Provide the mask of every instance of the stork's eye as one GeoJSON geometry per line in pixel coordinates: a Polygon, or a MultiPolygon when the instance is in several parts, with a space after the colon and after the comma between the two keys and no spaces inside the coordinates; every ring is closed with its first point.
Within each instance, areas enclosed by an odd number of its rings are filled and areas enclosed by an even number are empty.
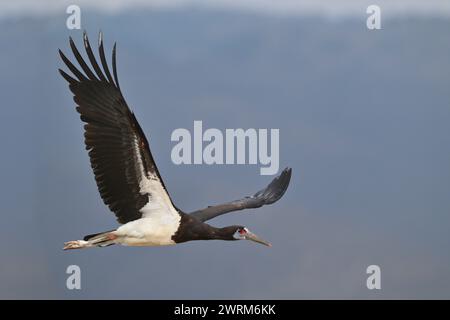
{"type": "Polygon", "coordinates": [[[242,235],[246,233],[247,232],[246,228],[242,228],[241,230],[240,228],[238,232],[242,235]]]}

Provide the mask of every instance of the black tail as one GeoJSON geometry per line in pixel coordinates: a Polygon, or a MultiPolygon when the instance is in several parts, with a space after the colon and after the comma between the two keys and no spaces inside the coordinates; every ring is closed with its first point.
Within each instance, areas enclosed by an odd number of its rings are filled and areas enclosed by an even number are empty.
{"type": "Polygon", "coordinates": [[[85,241],[87,241],[97,236],[107,233],[114,231],[115,230],[111,230],[109,231],[103,232],[87,235],[82,239],[85,241]]]}

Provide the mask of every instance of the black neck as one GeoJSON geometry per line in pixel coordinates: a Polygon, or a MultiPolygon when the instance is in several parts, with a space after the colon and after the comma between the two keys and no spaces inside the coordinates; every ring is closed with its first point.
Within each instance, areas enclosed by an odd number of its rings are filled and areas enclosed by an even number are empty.
{"type": "Polygon", "coordinates": [[[222,228],[216,228],[209,225],[200,221],[194,217],[187,214],[181,214],[181,218],[180,225],[176,233],[171,238],[177,243],[195,240],[236,240],[233,236],[236,231],[239,227],[237,226],[230,226],[222,228]]]}

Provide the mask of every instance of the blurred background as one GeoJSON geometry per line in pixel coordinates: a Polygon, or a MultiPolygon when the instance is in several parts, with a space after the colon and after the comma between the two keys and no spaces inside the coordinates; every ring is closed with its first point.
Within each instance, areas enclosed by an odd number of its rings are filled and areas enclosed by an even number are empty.
{"type": "Polygon", "coordinates": [[[331,299],[450,298],[450,89],[450,3],[446,1],[377,1],[381,9],[381,30],[369,30],[366,25],[368,1],[305,1],[281,0],[161,1],[45,1],[9,1],[0,3],[0,75],[2,151],[0,161],[0,213],[0,298],[77,299],[81,298],[170,299],[331,299]],[[246,242],[194,242],[172,247],[150,248],[131,248],[116,246],[100,249],[62,252],[62,242],[116,227],[115,216],[101,203],[83,144],[82,127],[67,85],[56,70],[64,66],[57,53],[59,47],[71,57],[68,42],[69,35],[81,46],[84,28],[94,44],[100,28],[109,53],[115,40],[118,46],[118,71],[123,94],[137,116],[150,142],[157,164],[175,203],[186,211],[252,194],[267,184],[272,177],[259,175],[259,165],[174,165],[170,160],[172,130],[193,127],[193,120],[202,120],[204,128],[280,128],[280,170],[287,165],[293,168],[292,182],[285,196],[276,204],[252,211],[233,213],[211,221],[214,226],[242,224],[273,243],[272,249],[246,242]],[[66,7],[72,3],[81,7],[81,30],[66,29],[66,7]],[[73,263],[81,267],[81,290],[66,289],[66,268],[73,263]],[[366,289],[366,267],[373,264],[381,266],[381,290],[366,289]]]}

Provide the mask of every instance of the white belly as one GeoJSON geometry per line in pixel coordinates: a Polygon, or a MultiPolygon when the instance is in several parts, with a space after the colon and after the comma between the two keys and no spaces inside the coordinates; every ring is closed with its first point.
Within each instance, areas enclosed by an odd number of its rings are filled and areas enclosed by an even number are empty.
{"type": "Polygon", "coordinates": [[[177,244],[171,239],[178,229],[181,220],[175,216],[165,214],[167,215],[157,215],[146,217],[132,221],[118,228],[115,233],[118,237],[117,242],[123,245],[134,246],[157,246],[172,245],[177,244]]]}

